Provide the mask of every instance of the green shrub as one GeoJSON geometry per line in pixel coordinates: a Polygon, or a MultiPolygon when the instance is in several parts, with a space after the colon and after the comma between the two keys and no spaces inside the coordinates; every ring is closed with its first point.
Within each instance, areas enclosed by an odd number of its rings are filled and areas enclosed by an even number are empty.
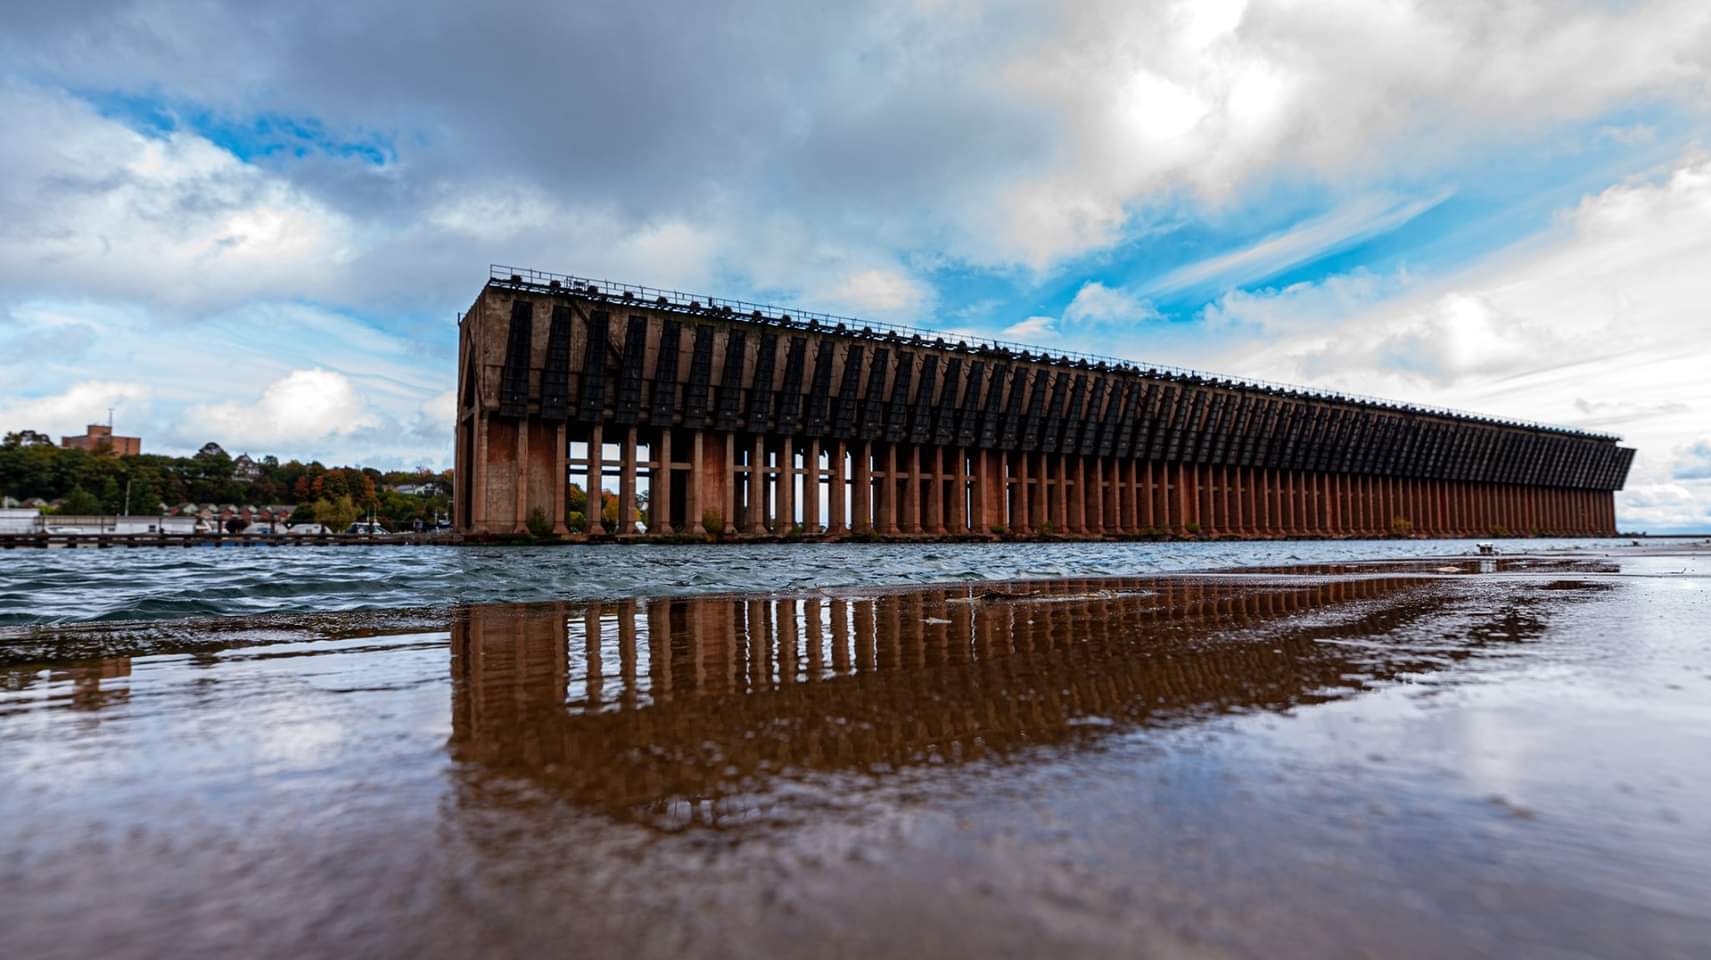
{"type": "Polygon", "coordinates": [[[709,509],[703,512],[702,523],[704,531],[710,534],[718,535],[723,533],[725,527],[722,515],[719,511],[709,509]]]}
{"type": "Polygon", "coordinates": [[[1412,535],[1413,527],[1410,519],[1402,516],[1396,516],[1392,518],[1391,529],[1393,535],[1401,537],[1408,537],[1412,535]]]}
{"type": "Polygon", "coordinates": [[[527,519],[527,527],[531,534],[538,539],[543,539],[551,537],[553,533],[553,526],[546,516],[543,510],[537,508],[531,511],[527,519]]]}

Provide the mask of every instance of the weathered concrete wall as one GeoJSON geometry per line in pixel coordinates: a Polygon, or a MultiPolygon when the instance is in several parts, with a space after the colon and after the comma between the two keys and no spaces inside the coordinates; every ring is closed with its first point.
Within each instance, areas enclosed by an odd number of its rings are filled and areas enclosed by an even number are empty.
{"type": "Polygon", "coordinates": [[[647,533],[700,532],[706,519],[732,536],[863,533],[890,536],[1050,534],[1091,538],[1140,535],[1293,536],[1613,534],[1613,491],[1622,487],[1633,453],[1611,437],[1197,378],[730,312],[680,300],[656,302],[502,279],[489,283],[463,319],[460,332],[456,491],[459,529],[474,536],[524,532],[533,513],[566,535],[566,480],[590,486],[589,476],[615,479],[621,508],[616,530],[608,530],[591,507],[587,533],[636,535],[645,494],[647,533]]]}

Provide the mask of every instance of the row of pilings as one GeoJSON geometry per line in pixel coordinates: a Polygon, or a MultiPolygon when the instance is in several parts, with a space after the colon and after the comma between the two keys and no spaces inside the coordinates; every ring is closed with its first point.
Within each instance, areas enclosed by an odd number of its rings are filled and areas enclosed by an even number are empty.
{"type": "MultiPolygon", "coordinates": [[[[1615,534],[1614,500],[1611,492],[1235,466],[1162,463],[1095,457],[857,441],[853,442],[638,427],[611,431],[567,425],[548,434],[556,444],[565,435],[559,467],[580,490],[615,488],[616,519],[587,508],[579,524],[568,508],[569,486],[556,490],[554,535],[757,538],[801,536],[934,537],[1198,538],[1584,536],[1615,534]]],[[[520,504],[533,500],[523,473],[516,492],[520,504]]],[[[513,532],[530,533],[525,519],[513,532]]]]}

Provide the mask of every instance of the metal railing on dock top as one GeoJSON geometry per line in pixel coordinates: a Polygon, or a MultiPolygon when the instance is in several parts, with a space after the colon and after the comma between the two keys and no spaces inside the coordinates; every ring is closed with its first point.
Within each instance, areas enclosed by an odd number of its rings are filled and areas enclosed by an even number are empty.
{"type": "Polygon", "coordinates": [[[692,293],[491,263],[489,283],[548,291],[778,325],[820,332],[836,332],[856,336],[919,341],[921,345],[1001,354],[1023,360],[1058,361],[1097,368],[1125,371],[1154,377],[1250,388],[1303,399],[1340,402],[1391,410],[1614,441],[1622,437],[1536,421],[1498,417],[1450,407],[1405,403],[1379,397],[1224,374],[978,336],[946,333],[918,327],[692,293]]]}

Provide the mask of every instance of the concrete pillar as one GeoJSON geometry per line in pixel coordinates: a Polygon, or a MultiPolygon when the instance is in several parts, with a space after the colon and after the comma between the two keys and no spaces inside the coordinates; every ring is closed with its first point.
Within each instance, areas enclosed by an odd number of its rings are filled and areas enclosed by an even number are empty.
{"type": "Polygon", "coordinates": [[[725,433],[725,462],[722,469],[723,509],[723,521],[726,533],[736,533],[735,495],[736,489],[736,467],[735,434],[725,433]]]}
{"type": "Polygon", "coordinates": [[[922,528],[921,484],[923,479],[921,468],[920,449],[919,444],[910,444],[902,501],[903,513],[901,524],[904,533],[913,534],[921,534],[922,528]]]}
{"type": "Polygon", "coordinates": [[[969,527],[967,514],[968,474],[966,451],[960,447],[951,448],[953,459],[952,481],[950,491],[948,528],[951,533],[960,535],[966,533],[969,527]]]}
{"type": "Polygon", "coordinates": [[[650,532],[661,535],[671,535],[674,531],[670,518],[672,499],[673,470],[672,463],[672,427],[660,427],[654,453],[657,465],[650,480],[650,532]]]}
{"type": "Polygon", "coordinates": [[[487,510],[487,495],[488,417],[478,409],[473,415],[475,440],[474,463],[471,473],[474,485],[468,498],[470,518],[461,520],[465,528],[484,532],[487,510]]]}
{"type": "Polygon", "coordinates": [[[944,448],[935,444],[932,448],[930,475],[926,508],[926,525],[929,533],[939,536],[945,535],[947,531],[944,505],[944,494],[946,478],[944,472],[944,448]]]}
{"type": "Polygon", "coordinates": [[[745,526],[746,532],[752,535],[761,535],[767,532],[766,500],[765,491],[765,443],[764,436],[758,434],[753,437],[748,467],[747,488],[748,509],[745,526]]]}
{"type": "Polygon", "coordinates": [[[1162,496],[1163,474],[1162,465],[1156,465],[1150,460],[1137,461],[1137,479],[1139,506],[1137,522],[1141,532],[1155,531],[1161,528],[1163,523],[1162,496]]]}
{"type": "Polygon", "coordinates": [[[1013,525],[1018,533],[1025,534],[1033,532],[1034,528],[1032,507],[1033,493],[1031,485],[1030,456],[1025,450],[1013,454],[1016,464],[1015,517],[1013,525]]]}
{"type": "Polygon", "coordinates": [[[1115,458],[1101,460],[1104,466],[1105,486],[1103,525],[1106,531],[1117,532],[1126,529],[1128,525],[1124,523],[1123,512],[1125,500],[1122,479],[1122,465],[1115,458]]]}
{"type": "Polygon", "coordinates": [[[1088,533],[1087,510],[1089,501],[1086,462],[1086,458],[1077,455],[1069,458],[1072,462],[1068,478],[1074,487],[1069,514],[1069,528],[1078,534],[1088,533]]]}
{"type": "Polygon", "coordinates": [[[567,424],[560,422],[555,430],[556,446],[554,461],[554,470],[557,481],[553,494],[554,525],[553,532],[555,536],[566,536],[569,532],[565,519],[567,511],[566,502],[568,481],[568,455],[567,424]]]}
{"type": "Polygon", "coordinates": [[[589,487],[587,494],[587,530],[592,535],[601,535],[605,533],[602,508],[603,504],[602,485],[604,467],[603,460],[603,434],[602,425],[597,422],[591,427],[588,445],[588,463],[587,480],[589,487]]]}
{"type": "Polygon", "coordinates": [[[617,534],[623,536],[633,536],[637,518],[637,428],[632,426],[626,429],[621,449],[620,484],[617,534]]]}
{"type": "Polygon", "coordinates": [[[1125,533],[1132,535],[1139,533],[1142,525],[1141,490],[1141,464],[1133,458],[1127,458],[1122,461],[1122,469],[1126,479],[1124,491],[1123,519],[1122,526],[1125,533]]]}
{"type": "Polygon", "coordinates": [[[870,532],[874,529],[872,506],[872,445],[870,441],[862,440],[856,444],[853,453],[852,528],[858,532],[870,532]]]}
{"type": "Polygon", "coordinates": [[[828,532],[836,534],[845,532],[848,528],[846,520],[846,503],[849,491],[846,485],[846,459],[848,452],[846,444],[843,440],[836,440],[833,445],[830,460],[830,472],[828,486],[828,532]]]}
{"type": "Polygon", "coordinates": [[[1004,468],[1001,456],[986,450],[981,450],[978,459],[977,482],[981,529],[986,530],[996,527],[1006,527],[1007,521],[1003,507],[1003,486],[1004,468]]]}
{"type": "Polygon", "coordinates": [[[778,513],[775,525],[776,531],[779,535],[788,534],[796,524],[795,515],[795,499],[796,473],[794,453],[793,438],[784,436],[782,442],[777,479],[778,486],[776,498],[778,513]]]}
{"type": "Polygon", "coordinates": [[[705,451],[704,432],[700,429],[693,431],[688,495],[686,499],[687,511],[685,525],[688,532],[698,534],[704,530],[704,517],[707,510],[706,501],[706,470],[704,461],[705,451]]]}
{"type": "Polygon", "coordinates": [[[521,534],[529,532],[526,521],[527,517],[527,508],[528,482],[530,471],[528,467],[528,418],[524,417],[517,420],[516,453],[516,484],[513,532],[521,534]]]}
{"type": "Polygon", "coordinates": [[[1218,530],[1221,535],[1239,534],[1240,530],[1237,502],[1234,493],[1234,473],[1226,464],[1215,467],[1217,491],[1215,502],[1215,513],[1218,530]]]}
{"type": "Polygon", "coordinates": [[[987,452],[983,449],[975,452],[971,455],[974,467],[970,489],[970,499],[971,511],[970,524],[974,532],[984,534],[994,525],[988,502],[988,475],[987,452]]]}
{"type": "Polygon", "coordinates": [[[1058,455],[1050,468],[1052,490],[1049,495],[1048,510],[1048,522],[1054,531],[1061,534],[1067,531],[1068,522],[1067,509],[1067,464],[1062,456],[1058,455]]]}
{"type": "Polygon", "coordinates": [[[803,509],[803,528],[810,533],[817,533],[821,530],[820,513],[820,486],[822,474],[820,468],[821,442],[817,437],[810,440],[805,462],[803,509]]]}
{"type": "Polygon", "coordinates": [[[1176,535],[1189,535],[1188,525],[1193,519],[1189,489],[1189,467],[1185,464],[1179,462],[1167,467],[1170,489],[1168,493],[1169,517],[1170,528],[1176,535]]]}
{"type": "Polygon", "coordinates": [[[1274,489],[1270,469],[1263,467],[1255,467],[1250,478],[1253,491],[1254,524],[1256,537],[1269,538],[1275,533],[1273,526],[1274,510],[1271,502],[1274,489]]]}
{"type": "Polygon", "coordinates": [[[1322,471],[1313,471],[1310,476],[1312,497],[1309,533],[1320,536],[1330,536],[1333,531],[1333,522],[1329,502],[1329,475],[1322,471]]]}
{"type": "Polygon", "coordinates": [[[888,535],[895,535],[899,532],[898,519],[898,464],[895,444],[887,443],[885,449],[883,481],[879,485],[879,503],[880,525],[882,532],[888,535]]]}
{"type": "Polygon", "coordinates": [[[1041,533],[1054,522],[1053,493],[1055,486],[1055,477],[1047,454],[1042,453],[1021,455],[1028,460],[1031,479],[1029,524],[1034,532],[1041,533]]]}

